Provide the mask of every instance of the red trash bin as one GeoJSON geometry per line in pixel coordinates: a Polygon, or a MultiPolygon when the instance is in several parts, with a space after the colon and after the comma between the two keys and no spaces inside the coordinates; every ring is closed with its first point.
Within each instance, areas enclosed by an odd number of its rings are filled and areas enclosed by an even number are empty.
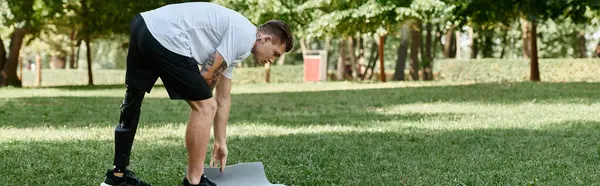
{"type": "Polygon", "coordinates": [[[304,66],[304,81],[307,82],[311,82],[326,81],[327,79],[327,55],[326,51],[320,50],[311,50],[313,51],[309,51],[303,56],[304,66]]]}

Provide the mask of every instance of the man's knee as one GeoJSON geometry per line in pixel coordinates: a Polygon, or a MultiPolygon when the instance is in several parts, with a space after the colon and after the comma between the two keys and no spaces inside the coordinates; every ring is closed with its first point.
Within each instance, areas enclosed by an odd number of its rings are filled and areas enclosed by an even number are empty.
{"type": "Polygon", "coordinates": [[[121,112],[120,120],[119,125],[123,128],[136,128],[139,117],[142,102],[146,92],[140,89],[127,88],[125,96],[120,108],[121,112]]]}
{"type": "Polygon", "coordinates": [[[188,101],[188,103],[193,111],[204,112],[208,113],[212,113],[216,112],[217,106],[217,104],[214,98],[210,98],[210,99],[195,101],[188,101]]]}
{"type": "Polygon", "coordinates": [[[141,106],[141,101],[142,101],[145,95],[145,91],[141,89],[133,88],[127,88],[126,91],[125,97],[123,103],[123,105],[134,104],[140,104],[141,106]]]}

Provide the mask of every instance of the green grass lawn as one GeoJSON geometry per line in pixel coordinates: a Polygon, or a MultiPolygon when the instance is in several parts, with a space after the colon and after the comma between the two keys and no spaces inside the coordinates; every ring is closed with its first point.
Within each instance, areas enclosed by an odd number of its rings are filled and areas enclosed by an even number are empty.
{"type": "MultiPolygon", "coordinates": [[[[308,84],[239,85],[235,87],[228,131],[229,164],[262,161],[270,182],[291,185],[526,185],[532,183],[539,185],[594,185],[600,182],[599,150],[600,136],[600,106],[599,97],[600,83],[521,83],[487,84],[399,83],[373,84],[324,83],[308,84]]],[[[104,171],[111,166],[113,149],[113,128],[117,122],[124,89],[120,86],[64,87],[36,89],[0,88],[0,170],[0,183],[19,185],[97,185],[102,181],[104,171]]],[[[168,100],[163,87],[156,87],[145,100],[132,156],[132,169],[143,179],[155,185],[178,185],[183,177],[186,164],[186,152],[184,146],[185,123],[189,112],[185,102],[168,100]]]]}

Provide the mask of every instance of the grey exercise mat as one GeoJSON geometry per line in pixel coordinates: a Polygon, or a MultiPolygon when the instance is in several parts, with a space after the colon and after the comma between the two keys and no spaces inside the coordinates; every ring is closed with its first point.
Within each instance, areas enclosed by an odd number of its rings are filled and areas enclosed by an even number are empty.
{"type": "Polygon", "coordinates": [[[214,182],[219,186],[286,186],[281,184],[273,184],[269,182],[267,178],[265,173],[263,164],[260,162],[252,162],[248,163],[243,163],[225,166],[224,172],[220,172],[220,168],[216,167],[205,167],[204,172],[210,180],[214,182]]]}

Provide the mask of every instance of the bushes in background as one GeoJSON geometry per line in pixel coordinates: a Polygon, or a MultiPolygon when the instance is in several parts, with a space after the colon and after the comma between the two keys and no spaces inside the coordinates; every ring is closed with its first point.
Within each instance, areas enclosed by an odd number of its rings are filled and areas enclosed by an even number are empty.
{"type": "MultiPolygon", "coordinates": [[[[520,59],[481,59],[471,60],[437,60],[434,64],[435,81],[443,81],[462,82],[466,81],[479,82],[504,82],[529,81],[529,61],[520,59]]],[[[562,82],[563,81],[600,81],[598,74],[600,71],[600,59],[541,59],[539,64],[542,81],[562,82]]],[[[79,85],[85,85],[87,82],[87,70],[65,69],[42,69],[42,86],[79,85]]],[[[303,83],[303,65],[287,65],[281,66],[273,65],[271,68],[270,83],[303,83]]],[[[234,70],[234,84],[242,84],[265,83],[265,69],[262,67],[254,67],[252,68],[238,68],[234,70]]],[[[107,84],[123,84],[125,79],[125,70],[108,70],[94,69],[94,80],[96,85],[107,84]]],[[[33,86],[35,79],[35,72],[31,71],[24,71],[23,78],[23,86],[33,86]]],[[[386,78],[391,79],[394,73],[392,69],[386,69],[386,78]]],[[[374,74],[371,80],[376,80],[379,74],[374,74]]],[[[330,73],[335,73],[333,69],[330,69],[330,73]]],[[[157,84],[162,84],[159,78],[157,84]]],[[[408,68],[406,72],[408,74],[408,68]]]]}

